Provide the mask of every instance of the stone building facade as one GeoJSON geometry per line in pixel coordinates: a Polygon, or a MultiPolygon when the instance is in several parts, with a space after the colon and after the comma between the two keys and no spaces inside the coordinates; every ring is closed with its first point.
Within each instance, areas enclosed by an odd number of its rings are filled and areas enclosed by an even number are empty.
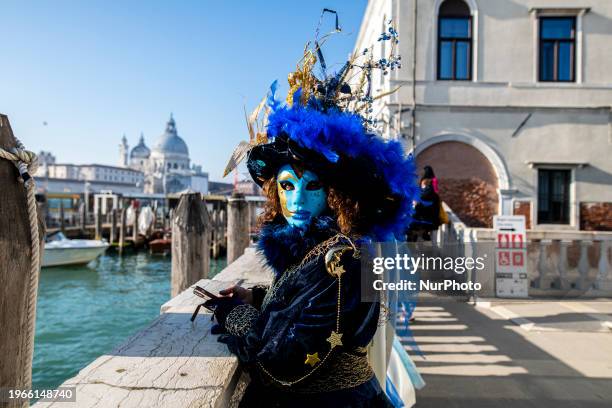
{"type": "Polygon", "coordinates": [[[175,193],[187,190],[191,190],[203,193],[208,193],[208,174],[202,171],[202,167],[190,163],[189,150],[186,143],[178,134],[175,119],[171,115],[164,132],[156,141],[152,149],[146,146],[144,137],[141,133],[138,144],[130,150],[127,139],[123,136],[119,148],[119,158],[121,166],[144,172],[144,193],[164,194],[175,193]]]}
{"type": "Polygon", "coordinates": [[[400,36],[399,51],[402,57],[402,68],[373,78],[373,96],[400,87],[397,92],[375,101],[374,112],[382,112],[383,123],[380,130],[386,137],[399,139],[408,151],[415,155],[418,166],[431,165],[440,179],[440,196],[469,225],[490,227],[494,214],[525,214],[530,229],[611,230],[612,208],[612,69],[612,1],[599,0],[369,0],[355,47],[356,53],[374,44],[375,60],[384,54],[385,43],[376,41],[391,19],[400,36]]]}
{"type": "Polygon", "coordinates": [[[42,161],[35,175],[39,192],[58,193],[81,193],[85,191],[87,184],[92,192],[111,191],[118,193],[133,192],[142,192],[144,183],[144,172],[135,169],[98,164],[69,164],[55,163],[55,158],[51,161],[42,161]]]}

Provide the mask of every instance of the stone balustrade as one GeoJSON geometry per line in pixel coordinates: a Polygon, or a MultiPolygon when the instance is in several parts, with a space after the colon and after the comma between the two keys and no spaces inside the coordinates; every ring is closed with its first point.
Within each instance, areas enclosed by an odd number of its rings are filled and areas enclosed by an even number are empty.
{"type": "MultiPolygon", "coordinates": [[[[559,230],[527,230],[527,270],[530,282],[529,296],[603,297],[612,297],[612,232],[559,230]]],[[[441,226],[434,238],[434,244],[442,256],[481,256],[487,252],[486,266],[483,271],[470,270],[460,279],[464,279],[482,283],[483,287],[478,294],[484,297],[495,296],[495,268],[494,261],[495,233],[493,229],[467,227],[450,208],[444,204],[451,223],[441,226]]]]}

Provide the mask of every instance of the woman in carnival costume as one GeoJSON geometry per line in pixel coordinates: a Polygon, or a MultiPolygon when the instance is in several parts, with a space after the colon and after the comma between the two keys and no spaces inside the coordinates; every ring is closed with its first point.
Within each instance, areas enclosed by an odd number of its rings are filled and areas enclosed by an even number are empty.
{"type": "Polygon", "coordinates": [[[249,371],[251,380],[241,401],[242,407],[388,407],[393,405],[381,387],[368,360],[367,349],[377,330],[381,313],[381,303],[362,301],[360,294],[361,274],[360,245],[365,242],[378,242],[402,237],[411,221],[411,206],[418,193],[412,159],[406,157],[399,143],[382,139],[371,132],[372,120],[358,113],[368,110],[372,100],[368,88],[372,69],[387,69],[393,65],[382,66],[366,54],[367,63],[359,65],[353,57],[337,75],[318,79],[311,73],[317,58],[324,69],[325,64],[317,41],[314,49],[307,48],[296,72],[289,75],[290,91],[285,105],[274,99],[276,84],[247,120],[251,141],[239,144],[225,172],[231,171],[245,155],[248,169],[255,182],[262,187],[267,200],[260,222],[258,248],[275,274],[271,287],[231,288],[221,292],[225,297],[207,302],[219,323],[213,330],[249,371]],[[362,70],[360,87],[353,91],[346,78],[362,70]]]}

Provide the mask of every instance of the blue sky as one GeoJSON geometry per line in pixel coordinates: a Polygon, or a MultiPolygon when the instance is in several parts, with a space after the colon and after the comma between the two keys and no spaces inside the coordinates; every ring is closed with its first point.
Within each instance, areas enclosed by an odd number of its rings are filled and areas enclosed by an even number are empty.
{"type": "MultiPolygon", "coordinates": [[[[0,113],[8,114],[15,134],[33,151],[51,151],[60,162],[117,164],[119,139],[125,132],[132,148],[142,130],[150,148],[163,130],[172,111],[180,134],[188,144],[192,161],[203,166],[213,180],[221,180],[222,171],[235,145],[247,137],[243,108],[252,109],[276,78],[282,85],[280,96],[286,93],[286,78],[301,56],[305,42],[312,39],[322,8],[327,7],[338,11],[343,32],[328,43],[324,53],[329,65],[343,63],[352,50],[366,5],[367,0],[247,1],[133,1],[127,2],[61,1],[3,2],[1,13],[2,61],[0,65],[0,113]]],[[[326,20],[322,33],[332,28],[332,18],[326,20]]]]}

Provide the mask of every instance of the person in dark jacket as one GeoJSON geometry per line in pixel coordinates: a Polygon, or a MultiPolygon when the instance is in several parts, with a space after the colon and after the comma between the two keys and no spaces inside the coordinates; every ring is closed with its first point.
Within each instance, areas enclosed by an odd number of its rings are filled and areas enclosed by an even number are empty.
{"type": "Polygon", "coordinates": [[[421,191],[420,198],[415,204],[414,220],[410,226],[408,233],[408,241],[414,242],[421,238],[426,241],[431,241],[431,232],[437,230],[440,225],[440,199],[437,193],[434,191],[432,179],[428,178],[423,178],[420,183],[421,191]]]}

